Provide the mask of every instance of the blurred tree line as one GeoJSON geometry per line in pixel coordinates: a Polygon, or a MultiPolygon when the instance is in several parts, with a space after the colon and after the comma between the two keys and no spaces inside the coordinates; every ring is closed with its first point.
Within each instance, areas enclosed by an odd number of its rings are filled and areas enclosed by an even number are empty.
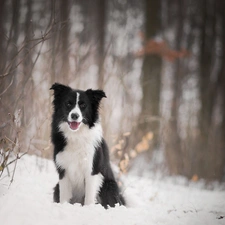
{"type": "Polygon", "coordinates": [[[50,0],[0,0],[0,136],[1,152],[0,156],[1,170],[6,167],[10,156],[18,157],[20,152],[28,152],[50,157],[51,151],[49,140],[49,132],[51,117],[51,101],[49,88],[54,81],[70,84],[76,88],[100,88],[106,91],[108,98],[102,107],[103,121],[105,134],[114,154],[120,158],[121,167],[125,170],[138,155],[144,155],[150,162],[155,152],[163,151],[165,163],[171,175],[183,175],[191,179],[193,176],[210,180],[224,180],[225,176],[225,2],[221,0],[163,0],[159,1],[151,0],[84,0],[50,0]]]}

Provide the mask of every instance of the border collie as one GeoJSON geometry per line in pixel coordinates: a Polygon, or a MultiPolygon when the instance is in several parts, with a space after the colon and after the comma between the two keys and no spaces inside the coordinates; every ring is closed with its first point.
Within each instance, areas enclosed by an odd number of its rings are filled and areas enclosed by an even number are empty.
{"type": "Polygon", "coordinates": [[[53,198],[54,202],[61,203],[67,202],[74,203],[80,203],[84,205],[99,203],[106,208],[109,206],[113,208],[116,204],[125,205],[125,201],[119,190],[118,186],[116,182],[110,165],[108,148],[102,134],[102,128],[100,123],[98,110],[101,99],[107,96],[102,90],[95,90],[89,89],[85,91],[75,90],[67,86],[55,82],[50,89],[54,90],[54,95],[53,106],[54,110],[52,120],[52,129],[51,136],[54,149],[54,160],[59,177],[59,181],[54,190],[53,198]]]}

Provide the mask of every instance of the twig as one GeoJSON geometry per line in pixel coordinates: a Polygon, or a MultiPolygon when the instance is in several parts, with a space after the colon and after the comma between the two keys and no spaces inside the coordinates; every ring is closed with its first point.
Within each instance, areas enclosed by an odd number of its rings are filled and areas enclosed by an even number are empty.
{"type": "Polygon", "coordinates": [[[9,162],[6,166],[7,167],[11,164],[18,160],[19,159],[20,159],[29,152],[27,151],[28,152],[24,152],[21,156],[17,155],[17,157],[13,160],[9,162]]]}
{"type": "Polygon", "coordinates": [[[17,165],[17,162],[19,158],[18,154],[20,153],[17,153],[17,156],[15,161],[15,165],[13,171],[12,177],[10,181],[9,187],[10,187],[14,179],[14,177],[17,165]]]}
{"type": "Polygon", "coordinates": [[[10,87],[12,85],[14,78],[14,76],[13,76],[9,85],[7,85],[9,86],[5,88],[5,91],[4,89],[2,93],[0,93],[0,96],[4,95],[10,87]]]}
{"type": "Polygon", "coordinates": [[[49,30],[45,31],[47,32],[39,38],[34,39],[30,40],[26,40],[26,43],[19,49],[17,53],[13,58],[9,64],[6,68],[5,71],[9,70],[11,71],[7,72],[6,72],[0,75],[0,78],[2,78],[9,75],[16,70],[19,65],[23,62],[32,49],[33,49],[38,45],[51,38],[49,35],[52,30],[53,30],[53,25],[49,30]],[[32,47],[28,49],[27,53],[25,55],[21,61],[11,70],[10,69],[14,62],[18,56],[22,51],[22,50],[26,49],[26,46],[31,42],[35,42],[38,41],[32,47]]]}

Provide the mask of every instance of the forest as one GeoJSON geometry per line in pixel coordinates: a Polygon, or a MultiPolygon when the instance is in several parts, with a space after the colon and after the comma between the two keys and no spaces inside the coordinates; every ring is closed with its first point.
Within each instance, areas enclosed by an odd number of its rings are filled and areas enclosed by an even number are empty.
{"type": "Polygon", "coordinates": [[[127,173],[135,167],[140,175],[146,170],[160,170],[169,175],[182,175],[191,180],[224,181],[225,177],[225,0],[219,0],[110,0],[49,0],[0,0],[0,169],[0,175],[10,165],[26,154],[37,155],[41,157],[52,159],[52,146],[50,140],[50,134],[52,107],[52,93],[49,89],[54,82],[59,82],[77,89],[103,89],[108,97],[102,101],[101,111],[104,134],[109,146],[113,161],[118,164],[122,173],[127,173]]]}

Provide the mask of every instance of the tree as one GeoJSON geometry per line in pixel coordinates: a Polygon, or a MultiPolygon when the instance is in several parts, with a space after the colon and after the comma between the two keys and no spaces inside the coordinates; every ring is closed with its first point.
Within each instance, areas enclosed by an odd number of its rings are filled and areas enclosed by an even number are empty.
{"type": "MultiPolygon", "coordinates": [[[[138,121],[138,125],[135,129],[135,135],[133,145],[135,146],[147,133],[148,139],[148,143],[145,150],[149,150],[151,151],[157,148],[159,144],[159,131],[160,109],[160,100],[161,82],[161,78],[162,58],[157,54],[145,54],[144,56],[142,68],[141,86],[142,90],[141,110],[140,115],[138,121]]],[[[144,38],[146,42],[151,39],[155,39],[161,30],[160,5],[161,7],[160,1],[153,1],[145,0],[145,23],[144,27],[145,29],[144,38]]]]}
{"type": "Polygon", "coordinates": [[[69,21],[70,13],[70,8],[71,8],[70,4],[70,0],[63,0],[65,1],[60,1],[60,7],[59,5],[60,15],[60,43],[61,43],[59,51],[60,51],[61,58],[62,64],[61,69],[60,76],[61,78],[63,73],[63,79],[66,80],[64,79],[68,80],[70,70],[69,63],[69,43],[70,25],[70,19],[69,21]]]}
{"type": "MultiPolygon", "coordinates": [[[[179,130],[179,112],[180,100],[182,91],[181,91],[183,71],[182,59],[179,58],[178,57],[174,63],[173,86],[173,95],[171,105],[171,115],[167,125],[166,126],[169,131],[166,139],[165,146],[165,152],[168,166],[171,174],[184,174],[184,159],[182,159],[182,141],[180,137],[179,130]]],[[[176,20],[171,22],[172,24],[175,23],[175,46],[176,50],[180,50],[182,46],[181,45],[183,33],[184,15],[185,14],[184,9],[184,4],[182,0],[174,0],[170,6],[172,9],[176,8],[176,20]]]]}
{"type": "MultiPolygon", "coordinates": [[[[210,0],[202,0],[202,14],[200,28],[200,48],[199,81],[199,86],[201,107],[199,113],[199,128],[200,132],[199,139],[198,170],[199,176],[209,179],[221,178],[221,174],[218,170],[222,170],[222,166],[221,162],[224,161],[224,152],[222,155],[221,148],[225,148],[223,141],[218,133],[223,131],[219,129],[215,122],[215,111],[218,106],[218,89],[220,89],[219,79],[223,84],[223,80],[221,76],[223,72],[218,71],[223,71],[222,64],[220,69],[217,68],[213,59],[215,56],[215,51],[213,47],[218,39],[219,34],[216,30],[216,27],[219,23],[219,16],[224,17],[220,14],[218,14],[219,7],[224,8],[222,1],[218,2],[210,0]],[[216,154],[220,157],[215,157],[216,154]],[[213,68],[216,68],[215,72],[213,68]]],[[[224,42],[221,38],[221,45],[223,46],[224,42]]],[[[225,98],[221,96],[222,100],[225,98]]],[[[220,27],[224,30],[223,26],[220,27]]]]}
{"type": "MultiPolygon", "coordinates": [[[[193,177],[200,177],[209,180],[218,179],[222,179],[223,175],[223,169],[225,160],[224,143],[222,136],[224,136],[223,128],[224,115],[223,111],[224,93],[222,90],[224,73],[224,68],[223,64],[217,64],[218,61],[223,62],[224,54],[217,54],[215,47],[218,42],[222,47],[224,42],[222,35],[224,29],[222,12],[225,8],[221,1],[217,2],[210,0],[204,0],[193,6],[187,5],[193,1],[173,1],[175,10],[174,17],[176,21],[175,32],[176,32],[175,41],[176,48],[180,49],[182,40],[187,40],[187,45],[190,51],[195,48],[194,46],[199,46],[199,52],[197,63],[198,73],[194,76],[198,81],[197,89],[199,94],[199,104],[196,100],[200,107],[197,118],[198,124],[194,126],[188,124],[182,128],[180,125],[181,121],[179,111],[182,99],[181,96],[188,92],[180,88],[185,84],[184,76],[188,80],[188,71],[184,70],[185,66],[183,60],[177,59],[174,65],[174,69],[173,94],[171,106],[171,117],[166,126],[169,130],[167,131],[165,143],[166,160],[171,174],[177,174],[184,175],[191,179],[193,177]],[[184,17],[189,19],[185,21],[196,33],[191,35],[184,32],[184,26],[185,22],[184,17]],[[186,16],[189,10],[189,6],[196,13],[191,18],[186,16]],[[218,111],[221,112],[221,123],[218,123],[218,111]],[[184,137],[181,137],[180,130],[186,133],[184,137]]],[[[190,114],[186,117],[195,117],[190,114]]],[[[181,113],[187,113],[184,109],[181,113]]]]}
{"type": "Polygon", "coordinates": [[[105,37],[106,11],[106,0],[98,0],[97,5],[98,5],[97,16],[97,49],[98,55],[97,53],[98,63],[98,87],[101,89],[103,89],[104,85],[104,69],[105,51],[105,37]]]}

